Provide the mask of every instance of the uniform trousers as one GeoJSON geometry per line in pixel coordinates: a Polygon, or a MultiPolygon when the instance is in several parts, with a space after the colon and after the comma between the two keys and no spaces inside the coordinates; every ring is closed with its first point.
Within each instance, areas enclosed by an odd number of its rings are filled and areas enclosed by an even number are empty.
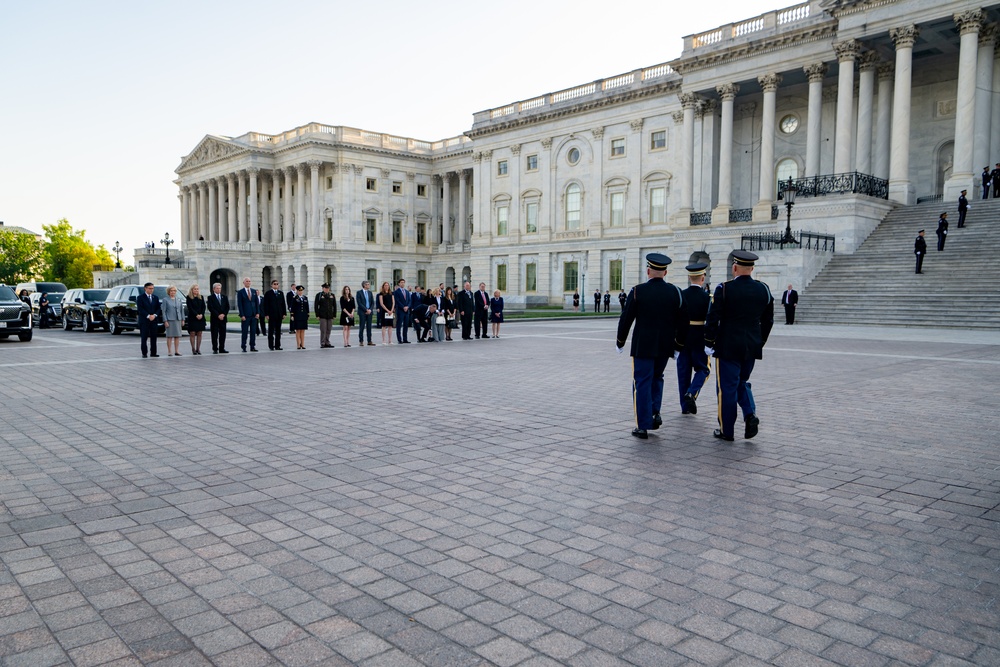
{"type": "Polygon", "coordinates": [[[710,374],[710,369],[708,365],[708,360],[703,348],[699,349],[685,350],[679,351],[676,363],[677,367],[678,384],[681,408],[684,409],[685,405],[684,396],[688,393],[697,398],[706,380],[710,374]]]}
{"type": "Polygon", "coordinates": [[[320,342],[321,347],[323,347],[331,345],[330,340],[330,335],[333,324],[333,318],[319,318],[320,342]]]}
{"type": "Polygon", "coordinates": [[[637,429],[651,430],[653,426],[653,414],[660,412],[662,400],[664,380],[663,376],[669,357],[646,358],[642,357],[633,357],[633,403],[637,429]]]}
{"type": "Polygon", "coordinates": [[[724,435],[729,438],[733,438],[737,404],[741,409],[745,420],[750,415],[755,413],[755,405],[750,387],[749,379],[755,364],[755,359],[739,360],[729,360],[716,358],[716,375],[719,427],[724,435]]]}

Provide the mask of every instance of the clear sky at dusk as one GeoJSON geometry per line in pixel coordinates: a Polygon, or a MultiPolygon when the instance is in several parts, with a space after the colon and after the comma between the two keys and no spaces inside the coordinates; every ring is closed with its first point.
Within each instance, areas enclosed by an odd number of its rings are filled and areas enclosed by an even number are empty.
{"type": "Polygon", "coordinates": [[[678,58],[684,36],[795,3],[758,0],[701,2],[507,0],[503,2],[410,1],[354,2],[274,0],[141,2],[109,1],[0,0],[0,125],[4,134],[0,164],[0,220],[37,231],[65,216],[96,244],[122,243],[129,264],[133,248],[180,232],[175,168],[206,134],[237,136],[249,131],[276,133],[310,122],[350,126],[432,141],[458,135],[471,128],[473,112],[678,58]]]}

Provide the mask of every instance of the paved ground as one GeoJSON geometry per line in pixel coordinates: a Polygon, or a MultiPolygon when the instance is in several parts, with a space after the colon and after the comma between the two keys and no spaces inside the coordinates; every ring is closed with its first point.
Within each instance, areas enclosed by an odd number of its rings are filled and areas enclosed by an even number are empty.
{"type": "Polygon", "coordinates": [[[507,324],[500,340],[319,351],[313,329],[306,350],[217,356],[139,359],[137,335],[47,331],[28,344],[0,340],[0,665],[19,665],[357,665],[512,666],[695,665],[1000,665],[1000,451],[999,335],[779,325],[753,380],[762,424],[757,439],[726,444],[714,439],[711,399],[703,395],[698,416],[667,412],[665,427],[647,442],[630,438],[629,360],[612,352],[613,320],[507,324]]]}

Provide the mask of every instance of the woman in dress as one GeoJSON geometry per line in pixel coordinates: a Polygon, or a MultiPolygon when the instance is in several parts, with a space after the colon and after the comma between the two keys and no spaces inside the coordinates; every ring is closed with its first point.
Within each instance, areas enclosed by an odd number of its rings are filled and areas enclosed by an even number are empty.
{"type": "Polygon", "coordinates": [[[305,332],[308,328],[309,311],[309,301],[304,292],[304,286],[298,285],[296,288],[295,295],[291,300],[290,326],[294,332],[298,349],[306,349],[304,345],[305,332]]]}
{"type": "Polygon", "coordinates": [[[490,301],[490,319],[492,326],[493,338],[499,338],[500,325],[503,321],[503,317],[504,301],[500,294],[500,290],[494,290],[493,297],[490,301]]]}
{"type": "Polygon", "coordinates": [[[187,312],[186,323],[193,355],[200,355],[200,349],[203,333],[206,327],[205,313],[206,311],[206,304],[204,298],[200,294],[200,289],[197,284],[193,284],[189,290],[186,298],[187,312]]]}
{"type": "Polygon", "coordinates": [[[341,312],[340,323],[343,329],[344,347],[350,347],[350,330],[354,323],[354,319],[356,308],[356,303],[349,286],[344,286],[339,300],[341,312]]]}
{"type": "Polygon", "coordinates": [[[442,302],[442,311],[446,319],[445,330],[445,341],[452,341],[451,333],[455,322],[456,306],[454,292],[451,287],[447,287],[442,302]]]}
{"type": "Polygon", "coordinates": [[[161,312],[164,323],[165,335],[167,347],[167,356],[181,356],[179,352],[179,343],[182,331],[183,301],[178,295],[178,289],[173,284],[167,288],[167,295],[161,303],[161,312]]]}
{"type": "Polygon", "coordinates": [[[431,294],[430,303],[436,305],[436,312],[431,318],[431,323],[433,336],[431,340],[434,342],[439,342],[445,340],[446,336],[446,324],[444,304],[444,297],[441,293],[440,288],[436,288],[427,291],[431,294]]]}
{"type": "Polygon", "coordinates": [[[574,310],[575,312],[579,310],[580,300],[580,294],[576,291],[573,296],[573,304],[574,310]]]}
{"type": "Polygon", "coordinates": [[[392,344],[394,321],[394,298],[390,287],[390,283],[387,281],[382,283],[377,299],[378,305],[382,312],[382,339],[383,345],[388,345],[392,344]]]}

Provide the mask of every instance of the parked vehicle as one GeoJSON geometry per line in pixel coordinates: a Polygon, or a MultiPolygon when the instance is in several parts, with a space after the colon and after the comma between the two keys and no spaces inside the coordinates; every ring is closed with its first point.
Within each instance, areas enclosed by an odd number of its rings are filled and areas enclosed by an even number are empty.
{"type": "Polygon", "coordinates": [[[19,299],[12,288],[5,286],[0,286],[0,339],[5,339],[12,335],[16,335],[20,341],[25,342],[32,340],[32,318],[30,306],[19,299]]]}
{"type": "Polygon", "coordinates": [[[60,282],[24,282],[17,285],[14,290],[19,296],[22,290],[27,290],[29,295],[35,292],[44,292],[50,295],[55,294],[62,295],[68,291],[67,286],[60,282]]]}
{"type": "Polygon", "coordinates": [[[32,293],[29,297],[33,319],[33,326],[39,326],[41,319],[41,315],[39,303],[41,297],[44,293],[49,301],[48,310],[48,327],[53,328],[61,325],[61,303],[64,293],[53,293],[42,290],[32,293]]]}
{"type": "MultiPolygon", "coordinates": [[[[111,289],[105,302],[105,312],[108,323],[108,331],[114,335],[118,335],[125,331],[138,330],[137,299],[144,291],[143,287],[138,285],[119,285],[111,289]]],[[[162,302],[166,297],[167,285],[156,285],[153,292],[162,302]]],[[[164,333],[164,326],[161,315],[157,315],[157,329],[160,334],[164,333]]],[[[186,317],[186,305],[183,313],[186,317]]]]}
{"type": "Polygon", "coordinates": [[[87,333],[98,327],[108,330],[108,321],[105,315],[105,302],[111,290],[105,289],[71,289],[63,296],[61,305],[63,330],[69,331],[74,327],[79,327],[87,333]]]}

